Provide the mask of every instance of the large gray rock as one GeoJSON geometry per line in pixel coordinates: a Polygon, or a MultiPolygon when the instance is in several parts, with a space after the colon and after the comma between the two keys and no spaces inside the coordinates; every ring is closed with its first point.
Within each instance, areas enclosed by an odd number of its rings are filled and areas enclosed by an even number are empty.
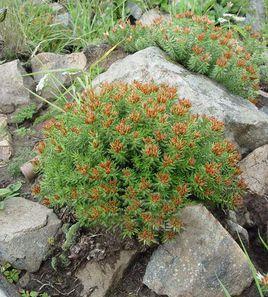
{"type": "Polygon", "coordinates": [[[262,145],[268,143],[268,116],[264,113],[258,110],[256,106],[241,97],[233,95],[228,92],[221,86],[207,77],[190,72],[180,65],[168,61],[163,51],[155,47],[149,47],[114,63],[105,73],[99,75],[93,82],[94,87],[105,81],[109,82],[121,80],[127,82],[132,82],[136,80],[144,82],[154,81],[157,83],[166,83],[177,88],[179,96],[189,98],[192,103],[192,113],[204,114],[215,117],[225,122],[227,136],[237,142],[241,149],[241,152],[249,152],[262,145]]]}
{"type": "Polygon", "coordinates": [[[37,83],[36,91],[43,97],[47,99],[54,99],[64,88],[69,86],[75,77],[84,70],[87,64],[86,56],[82,53],[74,53],[66,55],[57,54],[51,53],[40,53],[31,59],[31,64],[35,82],[37,83]]]}
{"type": "Polygon", "coordinates": [[[89,296],[94,297],[103,297],[107,296],[108,291],[118,283],[122,277],[124,272],[127,268],[137,251],[131,250],[121,250],[117,261],[112,265],[107,263],[103,265],[94,260],[87,263],[85,267],[79,270],[76,275],[81,282],[84,288],[82,294],[83,297],[89,296]]]}
{"type": "Polygon", "coordinates": [[[244,179],[250,191],[261,196],[268,196],[268,144],[258,148],[251,153],[245,158],[240,162],[240,167],[242,171],[241,177],[244,179]]]}
{"type": "Polygon", "coordinates": [[[174,240],[160,246],[153,254],[146,269],[143,283],[158,294],[170,297],[225,297],[220,285],[219,280],[225,285],[231,295],[239,295],[247,287],[251,284],[253,277],[244,254],[238,245],[229,234],[205,207],[200,205],[186,207],[181,211],[180,216],[185,225],[185,229],[174,240]]]}
{"type": "Polygon", "coordinates": [[[24,269],[30,272],[34,272],[38,270],[42,261],[48,256],[49,248],[49,240],[55,236],[60,226],[60,221],[56,216],[51,209],[46,208],[38,203],[18,197],[6,199],[4,210],[0,211],[0,262],[9,262],[14,267],[18,269],[24,269]]]}
{"type": "Polygon", "coordinates": [[[259,31],[262,30],[265,23],[267,21],[265,12],[266,12],[264,0],[249,0],[249,11],[246,17],[247,22],[249,22],[252,26],[255,31],[259,31]]]}
{"type": "Polygon", "coordinates": [[[30,103],[30,93],[26,88],[32,90],[34,84],[33,79],[29,76],[25,76],[26,73],[21,64],[19,60],[15,60],[10,62],[0,65],[0,112],[6,113],[10,113],[14,111],[17,106],[26,105],[30,103]]]}

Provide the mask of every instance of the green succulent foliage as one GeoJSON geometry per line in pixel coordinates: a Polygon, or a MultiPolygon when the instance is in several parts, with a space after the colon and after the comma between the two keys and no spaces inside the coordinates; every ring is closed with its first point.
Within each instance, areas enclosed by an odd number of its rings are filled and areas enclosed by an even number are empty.
{"type": "Polygon", "coordinates": [[[80,227],[80,226],[79,222],[71,226],[68,230],[66,234],[66,239],[62,246],[63,251],[64,251],[68,252],[71,247],[75,244],[78,234],[80,227]]]}
{"type": "Polygon", "coordinates": [[[19,191],[22,185],[23,184],[19,181],[13,184],[10,184],[8,187],[0,189],[0,210],[4,209],[4,200],[8,198],[19,196],[19,191]]]}
{"type": "MultiPolygon", "coordinates": [[[[100,96],[91,89],[84,91],[81,100],[66,104],[64,113],[60,114],[45,127],[47,139],[40,143],[37,148],[41,155],[40,168],[43,174],[40,185],[41,189],[40,195],[48,205],[61,207],[67,206],[72,210],[81,226],[102,226],[108,228],[120,227],[123,236],[136,236],[147,245],[160,240],[166,240],[179,230],[181,225],[176,216],[178,209],[194,201],[202,201],[213,204],[232,207],[235,197],[242,193],[237,184],[237,170],[235,165],[239,157],[233,146],[223,139],[223,124],[215,119],[191,116],[189,112],[190,104],[188,100],[177,101],[176,89],[152,84],[141,84],[137,82],[130,86],[122,83],[103,85],[100,96]]],[[[67,235],[71,238],[66,245],[70,246],[79,226],[74,225],[67,235]]],[[[57,267],[56,258],[52,265],[57,267]]]]}
{"type": "Polygon", "coordinates": [[[217,26],[206,16],[201,17],[193,15],[190,11],[176,16],[170,20],[156,20],[155,24],[150,26],[144,26],[138,23],[134,27],[128,23],[120,22],[109,34],[108,39],[111,44],[116,44],[121,41],[125,50],[129,52],[133,52],[141,50],[147,47],[157,45],[162,49],[173,59],[192,71],[206,75],[214,79],[227,87],[230,91],[247,99],[254,101],[258,96],[257,92],[259,87],[259,67],[262,62],[262,58],[263,46],[247,27],[243,30],[232,30],[217,26]]]}
{"type": "Polygon", "coordinates": [[[10,263],[6,263],[1,266],[0,267],[0,271],[6,278],[10,283],[17,283],[19,279],[20,271],[12,267],[10,263]]]}

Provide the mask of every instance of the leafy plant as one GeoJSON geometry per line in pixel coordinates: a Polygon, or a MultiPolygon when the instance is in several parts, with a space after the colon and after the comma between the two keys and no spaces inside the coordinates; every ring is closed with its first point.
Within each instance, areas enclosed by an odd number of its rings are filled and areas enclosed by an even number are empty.
{"type": "Polygon", "coordinates": [[[13,122],[19,124],[23,123],[25,120],[29,120],[32,119],[33,115],[36,113],[37,109],[36,105],[34,104],[30,104],[26,106],[21,108],[14,116],[13,118],[13,122]]]}
{"type": "Polygon", "coordinates": [[[133,52],[143,49],[149,46],[153,46],[157,45],[170,55],[171,58],[180,63],[192,71],[206,75],[221,83],[225,86],[232,92],[255,102],[257,97],[257,92],[259,88],[259,71],[258,67],[261,62],[262,46],[251,31],[245,31],[247,36],[241,41],[238,33],[228,29],[217,26],[206,16],[198,17],[189,12],[178,15],[171,21],[160,19],[156,20],[155,24],[150,26],[144,26],[139,23],[135,26],[121,22],[107,35],[109,40],[113,45],[123,40],[123,46],[126,51],[133,52]]]}
{"type": "Polygon", "coordinates": [[[61,247],[62,252],[58,255],[53,257],[51,261],[51,266],[56,272],[60,266],[60,268],[65,267],[65,268],[69,266],[71,262],[69,258],[68,257],[68,253],[71,248],[76,242],[79,232],[80,227],[80,223],[78,222],[68,227],[66,225],[63,227],[63,231],[65,234],[65,240],[61,247]],[[64,228],[68,228],[65,231],[64,228]]]}
{"type": "Polygon", "coordinates": [[[123,236],[136,236],[147,245],[161,239],[166,240],[173,237],[182,225],[176,216],[179,209],[193,201],[202,201],[219,205],[232,207],[240,198],[242,183],[237,180],[238,171],[236,164],[240,158],[233,145],[223,138],[223,123],[213,118],[194,116],[189,114],[190,101],[185,99],[177,101],[176,89],[163,85],[135,83],[131,85],[120,83],[103,85],[99,94],[92,89],[85,90],[79,100],[66,104],[64,112],[45,126],[47,139],[39,143],[37,149],[41,156],[40,170],[44,173],[40,186],[35,189],[35,193],[41,196],[44,204],[54,206],[67,206],[72,209],[81,225],[100,225],[109,228],[117,227],[121,228],[123,236]]]}
{"type": "Polygon", "coordinates": [[[18,270],[12,267],[10,263],[6,263],[1,266],[0,265],[0,270],[1,272],[6,278],[10,283],[17,283],[19,279],[20,270],[18,270]]]}
{"type": "Polygon", "coordinates": [[[35,291],[22,290],[21,293],[21,297],[49,297],[51,296],[46,293],[39,293],[35,291]]]}
{"type": "Polygon", "coordinates": [[[13,184],[10,184],[8,187],[0,189],[0,210],[4,209],[4,200],[8,198],[15,197],[19,195],[19,191],[22,185],[23,184],[19,181],[13,184]]]}

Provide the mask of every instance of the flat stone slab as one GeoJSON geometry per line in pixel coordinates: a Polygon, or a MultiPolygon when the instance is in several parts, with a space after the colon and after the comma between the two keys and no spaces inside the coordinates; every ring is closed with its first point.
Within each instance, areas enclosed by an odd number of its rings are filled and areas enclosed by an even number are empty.
{"type": "Polygon", "coordinates": [[[4,210],[0,211],[0,262],[9,262],[14,267],[18,269],[24,269],[30,272],[33,272],[38,270],[43,260],[47,257],[49,250],[49,240],[55,236],[59,228],[61,223],[52,210],[38,203],[19,197],[15,197],[5,200],[4,210]]]}
{"type": "Polygon", "coordinates": [[[102,265],[96,261],[92,261],[88,262],[84,268],[80,269],[76,275],[78,279],[83,283],[84,289],[81,296],[86,297],[88,296],[93,297],[103,297],[107,296],[108,291],[119,282],[128,266],[136,253],[136,251],[132,250],[128,250],[126,251],[121,251],[118,259],[113,265],[107,264],[102,265]]]}
{"type": "Polygon", "coordinates": [[[158,294],[170,297],[224,297],[219,280],[225,285],[231,296],[236,296],[241,294],[243,290],[251,284],[253,277],[245,256],[243,252],[239,246],[222,226],[204,206],[198,205],[185,207],[180,213],[180,217],[184,225],[185,230],[176,236],[175,240],[166,243],[160,246],[153,254],[146,269],[143,283],[158,294]]]}

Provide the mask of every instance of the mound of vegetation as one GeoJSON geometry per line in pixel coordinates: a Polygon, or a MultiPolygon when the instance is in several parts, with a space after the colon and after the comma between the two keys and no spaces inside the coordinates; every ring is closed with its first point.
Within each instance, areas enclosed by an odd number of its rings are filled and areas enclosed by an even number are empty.
{"type": "Polygon", "coordinates": [[[259,65],[261,62],[261,54],[262,48],[258,39],[259,35],[251,32],[251,27],[246,27],[247,30],[243,39],[241,39],[238,33],[227,28],[218,26],[206,16],[197,16],[190,12],[179,14],[173,19],[167,19],[161,18],[157,19],[153,25],[145,26],[139,22],[134,26],[129,23],[120,22],[108,35],[108,39],[113,45],[121,42],[125,50],[129,52],[135,52],[150,46],[158,46],[171,56],[171,58],[180,63],[192,71],[209,76],[224,85],[232,92],[242,96],[255,103],[257,96],[257,92],[259,88],[259,65]]]}
{"type": "Polygon", "coordinates": [[[233,145],[223,138],[223,123],[213,118],[190,115],[189,110],[192,104],[186,99],[177,100],[176,89],[165,85],[145,84],[136,82],[131,85],[120,83],[103,85],[99,94],[92,89],[83,91],[81,102],[66,103],[65,112],[46,125],[46,140],[38,144],[38,150],[41,155],[41,162],[40,166],[43,176],[40,186],[35,187],[34,192],[42,197],[47,205],[58,206],[68,205],[82,225],[92,225],[121,228],[123,236],[136,236],[146,244],[172,238],[182,225],[176,216],[179,209],[193,201],[202,201],[206,203],[231,207],[239,201],[243,183],[238,181],[239,169],[235,166],[240,158],[233,145]]]}

